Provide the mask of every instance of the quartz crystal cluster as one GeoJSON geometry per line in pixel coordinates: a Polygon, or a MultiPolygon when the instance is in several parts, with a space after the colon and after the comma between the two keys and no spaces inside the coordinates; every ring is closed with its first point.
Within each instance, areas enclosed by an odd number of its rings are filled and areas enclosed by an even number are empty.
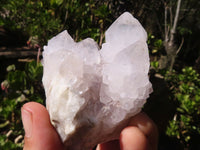
{"type": "Polygon", "coordinates": [[[93,39],[88,38],[79,42],[75,42],[66,30],[49,40],[48,45],[44,46],[43,59],[44,71],[43,80],[46,96],[46,104],[50,115],[51,121],[57,130],[63,142],[68,150],[87,150],[93,147],[97,144],[118,138],[120,133],[121,129],[125,127],[130,118],[139,112],[152,90],[152,86],[148,79],[149,63],[148,47],[146,43],[147,37],[146,32],[138,21],[130,13],[125,12],[109,27],[105,34],[105,42],[100,50],[97,44],[93,39]]]}

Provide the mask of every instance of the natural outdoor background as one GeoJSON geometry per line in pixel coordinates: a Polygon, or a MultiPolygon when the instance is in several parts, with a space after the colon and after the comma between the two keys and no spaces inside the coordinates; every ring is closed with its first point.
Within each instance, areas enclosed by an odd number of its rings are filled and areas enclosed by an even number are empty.
{"type": "Polygon", "coordinates": [[[0,81],[1,85],[0,96],[0,150],[9,150],[22,149],[24,132],[21,121],[20,109],[23,104],[30,101],[36,101],[45,104],[45,99],[44,92],[41,81],[43,68],[39,60],[42,58],[40,51],[50,38],[54,36],[63,30],[66,29],[77,42],[87,37],[93,37],[98,43],[100,47],[104,41],[104,32],[118,16],[125,11],[129,11],[139,20],[146,30],[148,34],[149,53],[151,58],[150,79],[153,84],[154,92],[148,100],[143,110],[152,118],[157,125],[160,133],[159,142],[159,150],[179,150],[200,149],[200,45],[200,0],[100,0],[102,1],[94,0],[0,0],[0,81]]]}

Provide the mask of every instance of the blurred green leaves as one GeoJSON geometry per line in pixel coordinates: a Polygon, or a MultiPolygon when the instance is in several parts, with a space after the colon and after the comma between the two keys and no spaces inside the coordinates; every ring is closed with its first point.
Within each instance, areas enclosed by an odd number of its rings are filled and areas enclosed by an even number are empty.
{"type": "Polygon", "coordinates": [[[45,44],[51,37],[65,29],[69,30],[72,37],[77,41],[78,41],[89,36],[93,38],[97,41],[99,41],[101,34],[102,34],[106,24],[111,22],[110,12],[107,5],[103,3],[98,3],[91,0],[87,1],[75,0],[67,1],[69,0],[36,0],[38,1],[31,0],[27,1],[23,0],[6,0],[8,1],[3,0],[0,7],[0,24],[12,31],[19,30],[24,32],[28,37],[32,37],[37,36],[39,40],[41,45],[45,44]],[[102,29],[101,31],[98,29],[102,29]]]}
{"type": "Polygon", "coordinates": [[[150,54],[154,54],[153,55],[155,54],[159,54],[160,53],[162,48],[163,48],[163,43],[162,39],[156,38],[155,37],[155,36],[149,33],[148,36],[148,41],[147,42],[150,50],[150,54]]]}
{"type": "Polygon", "coordinates": [[[64,0],[50,0],[50,4],[53,6],[58,6],[62,4],[64,0]]]}
{"type": "Polygon", "coordinates": [[[3,95],[0,95],[0,129],[1,133],[0,138],[0,145],[1,149],[6,150],[22,149],[23,144],[23,140],[22,142],[24,132],[22,128],[20,109],[25,102],[34,101],[41,103],[44,103],[42,95],[44,94],[43,91],[41,80],[42,78],[43,68],[41,64],[36,62],[37,61],[33,61],[28,63],[25,65],[25,70],[17,70],[14,64],[7,67],[7,75],[6,79],[1,83],[4,83],[1,87],[4,92],[3,91],[3,95]]]}
{"type": "Polygon", "coordinates": [[[42,43],[47,41],[44,41],[50,37],[52,33],[58,32],[61,23],[59,19],[55,17],[55,16],[52,10],[53,9],[50,5],[48,1],[44,0],[33,1],[33,0],[28,1],[22,0],[18,0],[14,1],[12,0],[8,0],[1,3],[0,10],[2,14],[8,14],[6,15],[0,16],[0,22],[7,28],[12,31],[19,30],[23,31],[25,35],[26,33],[30,36],[38,36],[42,43]]]}
{"type": "Polygon", "coordinates": [[[198,73],[191,67],[186,67],[182,69],[182,73],[178,73],[174,71],[173,72],[166,75],[166,80],[168,83],[173,94],[174,98],[172,97],[177,103],[177,109],[173,120],[169,122],[169,125],[166,131],[166,133],[170,136],[176,137],[177,138],[183,143],[185,147],[189,147],[193,145],[191,145],[191,140],[195,140],[193,139],[198,135],[200,135],[200,119],[199,121],[200,115],[200,77],[198,73]]]}

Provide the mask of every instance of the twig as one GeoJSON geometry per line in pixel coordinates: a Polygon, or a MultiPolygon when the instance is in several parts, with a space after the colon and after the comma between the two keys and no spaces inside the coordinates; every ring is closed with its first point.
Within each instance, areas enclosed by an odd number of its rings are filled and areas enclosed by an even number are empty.
{"type": "Polygon", "coordinates": [[[165,29],[165,43],[169,42],[168,41],[168,37],[167,24],[167,7],[165,3],[165,13],[164,11],[165,17],[164,23],[165,29]]]}
{"type": "Polygon", "coordinates": [[[16,137],[14,141],[15,144],[18,144],[21,139],[23,139],[23,137],[24,136],[20,135],[16,137]]]}
{"type": "Polygon", "coordinates": [[[176,55],[179,53],[182,47],[184,42],[184,38],[182,36],[182,40],[180,45],[178,49],[177,50],[176,55]]]}
{"type": "Polygon", "coordinates": [[[9,130],[6,134],[7,139],[13,132],[13,130],[9,130]]]}
{"type": "Polygon", "coordinates": [[[171,5],[169,9],[170,17],[170,27],[172,27],[173,21],[173,15],[172,11],[172,7],[171,5]]]}

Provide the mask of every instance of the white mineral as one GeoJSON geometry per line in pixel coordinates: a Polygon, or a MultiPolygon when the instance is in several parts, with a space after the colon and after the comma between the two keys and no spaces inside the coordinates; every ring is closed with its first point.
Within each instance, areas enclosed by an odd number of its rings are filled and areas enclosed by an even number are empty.
{"type": "Polygon", "coordinates": [[[147,34],[139,22],[130,13],[125,12],[113,23],[105,33],[106,43],[103,44],[101,50],[99,50],[98,46],[94,40],[89,38],[77,43],[71,37],[66,30],[64,31],[49,41],[47,46],[44,47],[43,58],[44,71],[43,80],[46,96],[46,103],[50,116],[52,124],[54,125],[61,137],[65,145],[68,150],[87,150],[95,146],[96,144],[118,138],[121,130],[126,124],[129,119],[140,111],[142,107],[152,90],[151,84],[148,79],[149,61],[148,49],[146,44],[147,34]]]}

